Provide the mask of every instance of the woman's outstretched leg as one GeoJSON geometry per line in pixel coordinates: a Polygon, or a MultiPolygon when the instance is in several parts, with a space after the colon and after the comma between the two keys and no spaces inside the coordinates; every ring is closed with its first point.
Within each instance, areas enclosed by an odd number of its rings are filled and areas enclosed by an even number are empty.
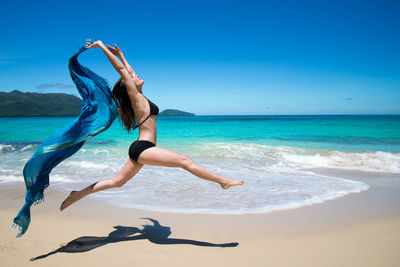
{"type": "Polygon", "coordinates": [[[232,186],[241,185],[245,182],[242,180],[238,180],[230,178],[223,177],[209,171],[205,168],[199,165],[189,158],[172,151],[158,147],[152,147],[147,149],[140,154],[138,161],[141,164],[146,165],[150,165],[170,167],[179,167],[184,169],[190,172],[196,176],[200,178],[214,182],[219,183],[224,190],[232,186]]]}
{"type": "Polygon", "coordinates": [[[79,191],[72,191],[68,197],[63,202],[60,207],[61,212],[63,210],[72,204],[90,194],[111,188],[118,187],[122,186],[124,184],[139,172],[143,165],[135,162],[130,159],[129,158],[127,162],[123,168],[115,177],[101,180],[79,191]]]}

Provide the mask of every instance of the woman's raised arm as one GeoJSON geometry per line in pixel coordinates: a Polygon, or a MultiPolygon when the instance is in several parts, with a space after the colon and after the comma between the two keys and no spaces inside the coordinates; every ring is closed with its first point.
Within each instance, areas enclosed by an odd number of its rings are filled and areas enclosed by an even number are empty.
{"type": "Polygon", "coordinates": [[[87,49],[100,47],[99,48],[102,50],[116,70],[121,76],[125,83],[129,95],[136,99],[136,95],[140,94],[139,93],[135,84],[132,80],[132,77],[130,72],[126,66],[115,56],[113,52],[112,52],[104,45],[102,41],[99,40],[95,42],[88,42],[87,40],[87,45],[86,47],[87,49]]]}
{"type": "Polygon", "coordinates": [[[125,71],[127,71],[126,67],[125,66],[109,49],[104,45],[102,41],[99,40],[95,42],[87,42],[87,46],[86,47],[87,49],[94,48],[101,48],[101,49],[107,57],[111,63],[117,71],[117,72],[121,74],[122,78],[124,79],[123,75],[125,71]]]}
{"type": "Polygon", "coordinates": [[[129,63],[128,63],[123,54],[121,49],[114,43],[113,45],[116,47],[109,46],[111,45],[106,45],[109,50],[116,56],[120,58],[122,62],[125,66],[130,74],[134,75],[135,73],[133,69],[129,63]]]}

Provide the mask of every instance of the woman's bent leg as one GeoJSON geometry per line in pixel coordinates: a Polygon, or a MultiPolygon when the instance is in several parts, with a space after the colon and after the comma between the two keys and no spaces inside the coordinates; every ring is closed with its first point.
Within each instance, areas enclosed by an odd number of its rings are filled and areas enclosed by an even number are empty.
{"type": "Polygon", "coordinates": [[[225,189],[235,185],[240,185],[244,183],[244,180],[239,180],[223,177],[213,173],[209,171],[205,168],[199,165],[189,158],[172,151],[158,147],[154,147],[147,149],[140,154],[138,161],[141,164],[146,165],[150,165],[170,167],[179,167],[184,169],[190,172],[196,176],[203,179],[218,183],[225,189]]]}
{"type": "Polygon", "coordinates": [[[72,191],[66,200],[61,204],[60,209],[61,211],[77,201],[90,194],[93,193],[115,187],[119,187],[126,183],[129,180],[139,172],[143,165],[129,159],[121,171],[114,177],[101,180],[79,191],[72,191]]]}

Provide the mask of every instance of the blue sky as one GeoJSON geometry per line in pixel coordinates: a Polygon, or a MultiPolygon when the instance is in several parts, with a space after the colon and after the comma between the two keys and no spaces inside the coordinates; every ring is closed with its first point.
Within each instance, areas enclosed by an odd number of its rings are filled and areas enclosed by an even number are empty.
{"type": "MultiPolygon", "coordinates": [[[[106,43],[117,43],[135,70],[145,81],[143,91],[146,96],[159,106],[160,110],[172,108],[193,112],[199,115],[270,114],[400,114],[400,1],[219,1],[23,1],[2,3],[0,55],[0,91],[20,90],[27,92],[62,92],[76,94],[67,67],[69,57],[83,44],[86,38],[99,39],[106,43]]],[[[80,62],[107,79],[113,84],[119,76],[98,48],[86,52],[80,56],[80,62]]]]}

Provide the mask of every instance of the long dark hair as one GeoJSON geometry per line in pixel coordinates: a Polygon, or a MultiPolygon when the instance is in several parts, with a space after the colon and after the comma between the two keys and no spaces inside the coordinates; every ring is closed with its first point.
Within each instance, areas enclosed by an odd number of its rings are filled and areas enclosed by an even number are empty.
{"type": "Polygon", "coordinates": [[[130,98],[129,98],[125,84],[122,78],[122,76],[115,84],[112,91],[112,95],[118,109],[119,110],[120,118],[124,126],[128,132],[129,132],[134,129],[137,124],[135,114],[131,104],[130,98]]]}

